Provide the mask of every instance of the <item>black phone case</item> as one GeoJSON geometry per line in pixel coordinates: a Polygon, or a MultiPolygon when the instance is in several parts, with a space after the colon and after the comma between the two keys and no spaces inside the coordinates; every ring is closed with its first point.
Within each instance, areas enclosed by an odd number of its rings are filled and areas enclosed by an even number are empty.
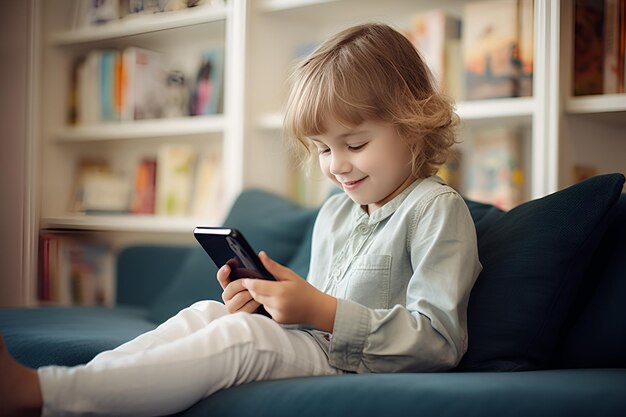
{"type": "Polygon", "coordinates": [[[230,279],[235,280],[241,278],[256,278],[270,280],[276,280],[266,269],[257,255],[238,229],[221,227],[209,227],[199,226],[194,229],[194,236],[216,265],[219,268],[226,264],[231,268],[230,279]]]}

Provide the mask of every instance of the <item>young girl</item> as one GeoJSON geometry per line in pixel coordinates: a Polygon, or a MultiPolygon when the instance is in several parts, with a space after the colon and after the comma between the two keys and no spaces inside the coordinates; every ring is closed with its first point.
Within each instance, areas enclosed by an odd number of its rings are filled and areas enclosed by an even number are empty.
{"type": "Polygon", "coordinates": [[[86,365],[71,368],[51,366],[34,371],[17,364],[2,345],[0,364],[3,370],[0,403],[14,415],[25,415],[25,410],[44,415],[163,415],[180,411],[219,390],[253,381],[350,372],[410,372],[448,370],[457,364],[467,349],[466,310],[471,288],[481,268],[478,258],[474,224],[461,197],[434,174],[455,141],[454,131],[457,121],[451,103],[434,88],[428,69],[409,41],[387,25],[367,24],[345,30],[328,40],[294,70],[285,119],[286,130],[300,148],[317,152],[322,172],[344,190],[324,203],[316,221],[308,282],[261,251],[260,258],[278,282],[249,279],[230,281],[228,265],[217,273],[225,304],[209,301],[196,303],[155,329],[113,350],[101,353],[86,365]],[[272,318],[252,313],[262,304],[272,318]]]}

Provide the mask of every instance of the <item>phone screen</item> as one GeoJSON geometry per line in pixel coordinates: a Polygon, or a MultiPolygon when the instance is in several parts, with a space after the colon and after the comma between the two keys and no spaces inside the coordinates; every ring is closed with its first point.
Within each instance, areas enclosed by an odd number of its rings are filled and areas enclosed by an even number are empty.
{"type": "Polygon", "coordinates": [[[200,244],[211,258],[218,268],[226,264],[231,268],[230,279],[235,280],[241,278],[255,278],[271,280],[276,280],[266,269],[257,255],[243,236],[237,229],[230,228],[210,227],[197,227],[194,231],[194,235],[200,244]]]}

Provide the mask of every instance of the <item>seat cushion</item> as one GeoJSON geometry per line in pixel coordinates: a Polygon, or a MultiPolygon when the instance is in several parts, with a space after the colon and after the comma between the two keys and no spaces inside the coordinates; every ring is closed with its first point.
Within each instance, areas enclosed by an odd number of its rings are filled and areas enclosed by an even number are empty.
{"type": "Polygon", "coordinates": [[[71,366],[88,362],[97,354],[105,350],[112,349],[129,340],[154,328],[155,324],[147,319],[147,313],[143,310],[133,308],[79,307],[28,308],[0,309],[0,333],[5,338],[9,351],[23,364],[34,368],[51,364],[71,366]]]}
{"type": "Polygon", "coordinates": [[[503,214],[496,214],[486,230],[482,230],[477,222],[479,254],[483,269],[472,291],[468,308],[469,347],[457,370],[495,370],[502,371],[535,369],[550,367],[563,327],[588,265],[606,229],[607,215],[615,204],[621,192],[624,180],[621,173],[594,177],[548,196],[521,205],[503,214]]]}
{"type": "Polygon", "coordinates": [[[367,374],[300,378],[247,384],[221,391],[202,401],[179,415],[183,417],[217,416],[326,417],[358,416],[363,417],[402,416],[478,416],[482,417],[573,416],[621,416],[626,408],[626,399],[623,388],[626,384],[626,369],[607,370],[571,370],[510,373],[459,373],[367,374]]]}

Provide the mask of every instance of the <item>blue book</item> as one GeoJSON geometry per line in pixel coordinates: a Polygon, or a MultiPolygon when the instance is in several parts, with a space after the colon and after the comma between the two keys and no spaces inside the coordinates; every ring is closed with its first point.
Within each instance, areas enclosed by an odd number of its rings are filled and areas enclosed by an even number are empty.
{"type": "Polygon", "coordinates": [[[119,58],[119,51],[111,49],[102,50],[100,66],[100,88],[101,110],[101,120],[106,122],[109,121],[116,121],[120,118],[118,109],[116,105],[116,93],[117,85],[116,81],[117,71],[117,61],[119,58]]]}

